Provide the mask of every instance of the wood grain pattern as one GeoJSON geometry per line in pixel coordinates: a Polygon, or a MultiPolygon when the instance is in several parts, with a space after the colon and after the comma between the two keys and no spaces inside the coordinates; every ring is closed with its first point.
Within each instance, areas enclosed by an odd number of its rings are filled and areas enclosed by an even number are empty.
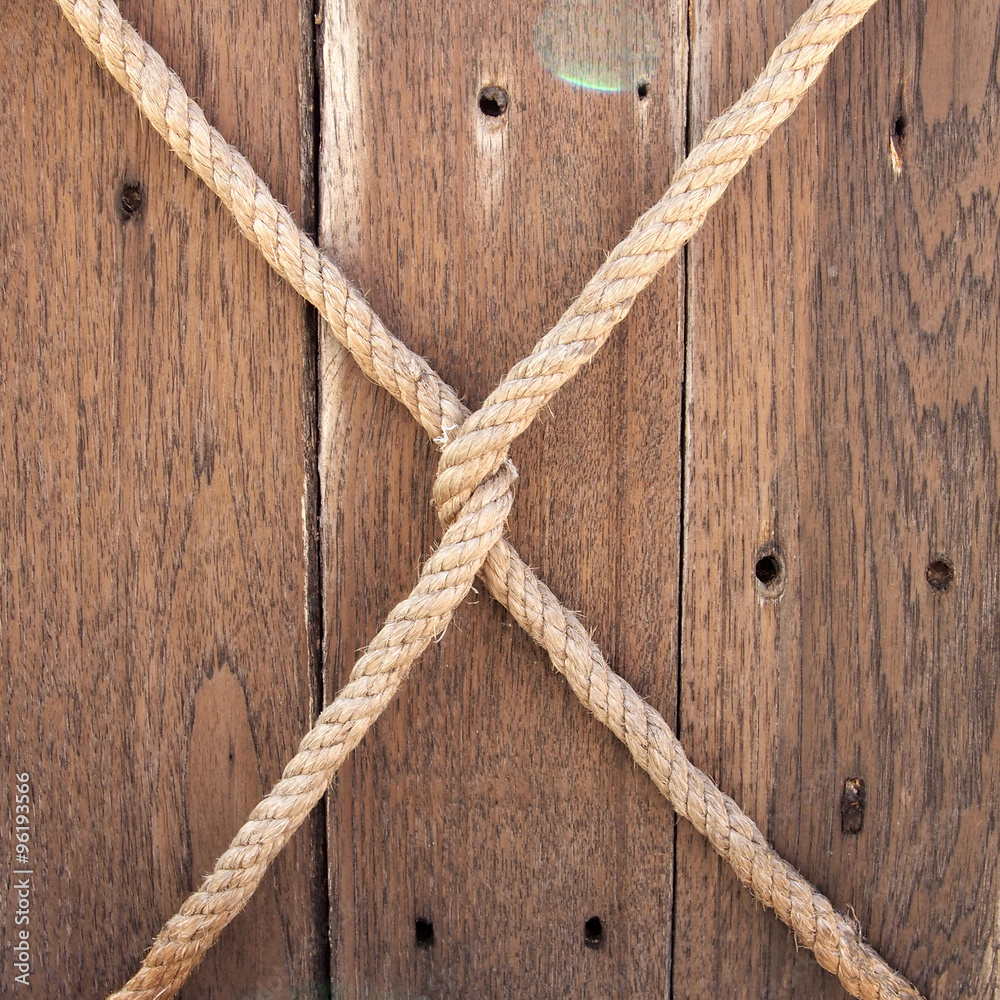
{"type": "MultiPolygon", "coordinates": [[[[0,286],[3,290],[3,363],[0,367],[0,654],[4,663],[5,785],[0,814],[6,845],[15,772],[31,773],[33,812],[30,986],[14,986],[10,873],[5,862],[0,887],[0,993],[49,1000],[102,996],[133,972],[152,936],[212,863],[292,751],[317,706],[312,644],[319,628],[308,620],[310,541],[302,527],[309,505],[315,399],[313,324],[302,304],[248,248],[211,194],[181,166],[48,2],[7,7],[2,35],[4,94],[0,114],[5,182],[0,197],[0,286]],[[130,217],[120,204],[125,181],[139,185],[130,217]]],[[[291,0],[256,12],[219,2],[123,4],[123,12],[179,72],[225,134],[239,144],[283,199],[309,217],[310,166],[311,14],[291,0]]],[[[325,976],[325,893],[316,873],[323,846],[315,823],[295,843],[185,991],[187,998],[288,997],[325,976]]]]}
{"type": "MultiPolygon", "coordinates": [[[[891,3],[879,4],[838,52],[811,96],[739,180],[693,245],[690,274],[687,477],[681,736],[699,760],[749,810],[782,852],[844,907],[852,906],[870,939],[932,998],[998,997],[998,805],[1000,774],[997,685],[1000,506],[997,499],[998,271],[998,16],[995,4],[891,3]],[[788,573],[780,598],[764,597],[754,579],[756,552],[771,542],[779,545],[788,573]],[[860,833],[841,832],[841,796],[849,777],[865,780],[866,806],[860,833]],[[954,584],[942,593],[929,585],[925,568],[942,556],[955,567],[954,584]]],[[[845,995],[751,900],[688,827],[679,828],[674,996],[840,997],[845,995]]],[[[731,7],[725,27],[711,2],[694,7],[691,117],[696,129],[745,85],[806,3],[769,1],[731,7]]]]}
{"type": "MultiPolygon", "coordinates": [[[[664,996],[669,984],[673,815],[610,735],[588,718],[542,655],[483,593],[416,667],[404,690],[343,770],[330,801],[331,968],[335,997],[664,996]],[[604,947],[587,948],[583,924],[594,915],[603,921],[604,947]],[[433,945],[416,942],[415,920],[433,922],[433,945]]],[[[324,6],[321,185],[322,237],[394,331],[423,354],[474,406],[559,315],[643,207],[656,198],[683,148],[686,58],[683,9],[643,3],[623,16],[619,4],[597,3],[590,20],[591,60],[614,61],[624,35],[658,41],[659,61],[647,99],[639,100],[631,66],[620,93],[575,89],[546,70],[534,46],[543,4],[453,4],[440,0],[419,5],[330,2],[324,6]],[[507,89],[508,114],[492,119],[478,109],[478,93],[489,84],[507,89]]],[[[674,267],[643,300],[610,349],[570,386],[512,452],[522,477],[510,534],[525,558],[587,617],[614,663],[670,717],[676,676],[682,272],[674,267]]],[[[437,455],[401,407],[361,379],[352,362],[324,342],[321,459],[328,696],[344,681],[357,653],[393,603],[406,593],[437,535],[429,500],[437,455]]]]}

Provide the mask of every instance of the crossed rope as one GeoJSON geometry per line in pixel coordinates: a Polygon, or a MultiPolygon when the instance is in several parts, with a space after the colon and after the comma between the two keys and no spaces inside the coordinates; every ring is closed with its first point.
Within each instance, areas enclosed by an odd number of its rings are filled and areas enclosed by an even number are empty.
{"type": "Polygon", "coordinates": [[[281,778],[257,806],[201,885],[162,928],[135,976],[108,1000],[160,1000],[174,995],[229,921],[242,909],[272,861],[326,790],[334,773],[391,700],[416,657],[444,630],[478,575],[530,636],[543,647],[583,704],[620,739],[678,813],[690,821],[762,903],[769,907],[851,994],[864,1000],[918,999],[920,993],[863,941],[859,928],[775,852],[750,818],[690,761],[667,723],[607,663],[585,629],[523,562],[503,534],[517,473],[507,456],[509,447],[565,382],[594,357],[641,292],[701,226],[709,210],[751,156],[795,109],[839,43],[877,0],[815,0],[771,56],[761,77],[728,110],[711,122],[658,203],[642,215],[553,328],[512,368],[479,410],[472,414],[426,362],[389,333],[361,294],[295,223],[240,153],[215,130],[162,59],[123,18],[113,0],[54,0],[93,54],[127,92],[180,159],[212,189],[268,263],[317,309],[366,375],[401,401],[442,451],[433,496],[445,533],[411,593],[390,612],[385,624],[352,669],[349,681],[306,734],[281,778]]]}

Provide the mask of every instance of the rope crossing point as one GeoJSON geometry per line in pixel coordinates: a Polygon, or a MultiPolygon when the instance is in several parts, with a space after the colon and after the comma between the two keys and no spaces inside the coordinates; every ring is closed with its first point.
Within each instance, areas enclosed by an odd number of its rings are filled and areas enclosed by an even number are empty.
{"type": "Polygon", "coordinates": [[[443,449],[433,495],[445,530],[440,546],[422,568],[416,588],[394,608],[333,702],[323,710],[276,785],[255,808],[211,873],[164,926],[134,977],[108,1000],[151,1000],[173,996],[229,921],[242,909],[272,861],[325,791],[336,770],[391,700],[415,659],[446,627],[479,573],[492,593],[540,645],[586,707],[620,739],[678,813],[691,821],[761,902],[770,907],[851,994],[864,1000],[919,998],[918,991],[862,940],[859,929],[774,851],[749,817],[689,760],[669,726],[607,663],[580,623],[533,574],[503,535],[517,476],[507,450],[556,391],[596,354],[639,293],[694,234],[736,173],[796,107],[840,41],[877,0],[815,0],[770,58],[762,75],[732,107],[709,124],[703,139],[682,164],[663,198],[639,219],[552,330],[513,368],[476,413],[470,415],[454,392],[423,360],[390,334],[359,292],[296,224],[241,155],[223,139],[160,57],[123,19],[113,0],[54,0],[97,59],[118,81],[177,155],[214,191],[267,262],[318,310],[367,376],[394,395],[443,449]]]}

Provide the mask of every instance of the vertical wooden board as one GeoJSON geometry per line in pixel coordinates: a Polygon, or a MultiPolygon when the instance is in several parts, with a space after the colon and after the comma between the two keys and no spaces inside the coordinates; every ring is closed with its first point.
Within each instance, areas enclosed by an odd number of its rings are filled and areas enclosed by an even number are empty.
{"type": "MultiPolygon", "coordinates": [[[[321,227],[323,239],[397,335],[421,351],[474,407],[556,319],[643,208],[656,201],[684,147],[687,13],[680,5],[594,3],[574,21],[579,4],[428,3],[392,6],[344,0],[323,5],[321,227]],[[506,114],[491,118],[478,108],[484,86],[502,86],[510,96],[506,114]]],[[[664,996],[669,981],[673,815],[621,746],[586,715],[540,653],[482,589],[416,667],[400,695],[345,767],[330,798],[331,973],[337,997],[664,996]],[[587,948],[583,924],[594,915],[603,922],[603,946],[587,948]],[[433,924],[433,943],[416,941],[416,920],[433,924]]],[[[647,294],[595,364],[566,389],[511,453],[521,475],[510,535],[524,556],[571,606],[581,610],[614,665],[671,718],[675,699],[678,570],[680,389],[682,373],[681,274],[676,264],[647,294]]],[[[409,590],[437,535],[429,499],[437,453],[401,407],[360,377],[349,357],[322,340],[321,491],[327,694],[330,698],[390,607],[409,590]]]]}
{"type": "MultiPolygon", "coordinates": [[[[5,93],[0,112],[5,184],[0,199],[0,285],[3,289],[0,436],[0,635],[6,729],[2,821],[7,852],[16,772],[31,774],[30,984],[15,985],[12,948],[0,955],[0,992],[23,998],[101,997],[133,973],[155,933],[212,864],[295,747],[315,708],[315,664],[307,607],[316,583],[308,568],[314,543],[302,523],[311,506],[315,380],[309,369],[314,325],[299,299],[255,256],[209,191],[183,168],[49,2],[8,9],[2,37],[5,93]]],[[[230,139],[240,145],[283,200],[305,214],[313,192],[302,165],[310,163],[311,19],[296,0],[243,13],[225,3],[123,5],[230,139]]],[[[290,997],[325,976],[325,893],[317,877],[323,842],[316,824],[302,834],[185,989],[186,997],[290,997]]],[[[14,941],[13,876],[4,858],[0,907],[5,945],[14,941]]]]}
{"type": "MultiPolygon", "coordinates": [[[[690,266],[687,492],[680,720],[682,738],[701,765],[743,804],[780,850],[844,909],[852,907],[871,942],[934,999],[998,996],[998,794],[1000,787],[997,677],[1000,510],[997,476],[998,294],[998,15],[995,3],[878,4],[836,54],[810,96],[737,181],[693,245],[690,266]],[[777,544],[787,573],[780,597],[766,597],[754,578],[757,553],[777,544]],[[847,778],[863,778],[867,794],[861,832],[842,822],[842,793],[847,778]],[[955,567],[951,588],[938,592],[928,582],[927,567],[941,558],[955,567]]],[[[765,914],[686,825],[679,833],[674,996],[837,997],[846,995],[772,917],[765,914]]],[[[696,4],[692,32],[692,123],[695,132],[750,81],[806,3],[766,1],[744,5],[696,4]]]]}

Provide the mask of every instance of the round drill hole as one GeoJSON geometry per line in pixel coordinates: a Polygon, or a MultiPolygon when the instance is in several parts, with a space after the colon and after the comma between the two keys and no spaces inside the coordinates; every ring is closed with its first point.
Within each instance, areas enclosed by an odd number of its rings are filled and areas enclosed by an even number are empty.
{"type": "Polygon", "coordinates": [[[777,596],[782,590],[785,579],[785,568],[780,551],[771,545],[758,551],[754,569],[754,575],[760,590],[767,596],[777,596]]]}
{"type": "Polygon", "coordinates": [[[637,95],[640,100],[644,100],[649,96],[650,86],[648,81],[640,81],[638,84],[636,89],[637,95]]]}
{"type": "Polygon", "coordinates": [[[425,948],[430,948],[434,943],[434,929],[432,921],[422,918],[415,919],[415,942],[418,947],[425,948]]]}
{"type": "Polygon", "coordinates": [[[483,88],[479,96],[479,108],[483,115],[494,118],[500,117],[506,113],[509,103],[509,98],[507,93],[503,88],[491,85],[483,88]]]}
{"type": "Polygon", "coordinates": [[[955,574],[954,568],[946,559],[936,559],[928,564],[926,571],[926,578],[929,585],[936,591],[947,591],[954,582],[955,574]]]}
{"type": "Polygon", "coordinates": [[[601,919],[597,916],[593,916],[585,921],[584,928],[584,942],[586,946],[593,949],[597,949],[602,946],[604,938],[604,931],[601,919]]]}
{"type": "Polygon", "coordinates": [[[125,181],[121,188],[118,201],[118,213],[122,222],[127,222],[133,218],[141,211],[143,202],[143,194],[141,186],[138,181],[125,181]]]}

